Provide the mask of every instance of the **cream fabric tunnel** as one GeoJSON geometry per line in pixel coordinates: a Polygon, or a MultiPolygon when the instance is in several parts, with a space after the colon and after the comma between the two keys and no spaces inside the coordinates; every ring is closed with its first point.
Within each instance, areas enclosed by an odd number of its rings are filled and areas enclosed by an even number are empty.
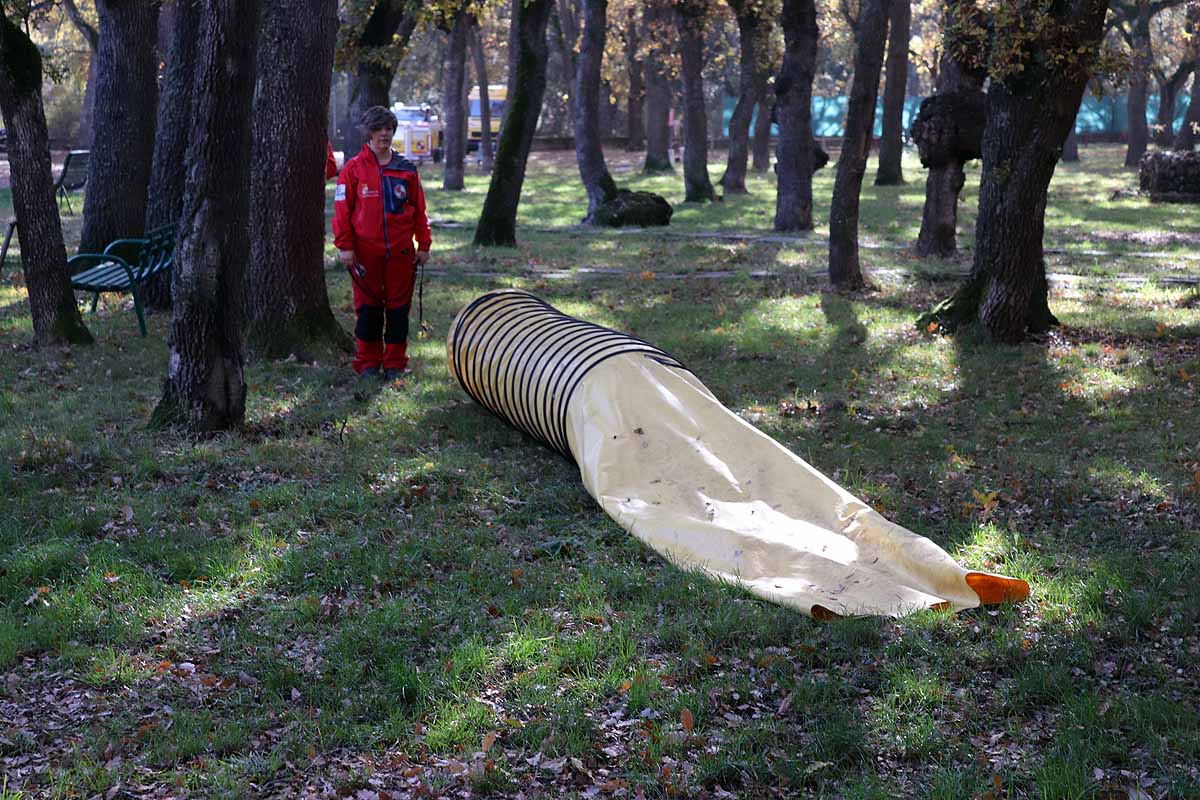
{"type": "Polygon", "coordinates": [[[1028,597],[1028,584],[1017,579],[966,570],[935,543],[889,521],[800,458],[723,406],[689,370],[665,351],[629,335],[562,314],[540,298],[520,290],[487,292],[466,306],[455,319],[447,339],[450,370],[471,397],[505,421],[576,461],[585,487],[605,511],[626,530],[680,566],[743,585],[754,594],[819,618],[846,615],[901,615],[926,608],[965,608],[1028,597]]]}

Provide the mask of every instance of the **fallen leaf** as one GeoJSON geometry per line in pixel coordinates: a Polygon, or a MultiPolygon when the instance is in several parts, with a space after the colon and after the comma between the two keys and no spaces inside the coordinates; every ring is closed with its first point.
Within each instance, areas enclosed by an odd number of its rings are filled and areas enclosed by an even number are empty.
{"type": "Polygon", "coordinates": [[[694,716],[692,711],[686,707],[681,710],[681,721],[685,734],[691,735],[694,724],[694,716]]]}
{"type": "Polygon", "coordinates": [[[495,730],[486,734],[482,741],[482,753],[488,753],[496,741],[498,734],[495,730]]]}

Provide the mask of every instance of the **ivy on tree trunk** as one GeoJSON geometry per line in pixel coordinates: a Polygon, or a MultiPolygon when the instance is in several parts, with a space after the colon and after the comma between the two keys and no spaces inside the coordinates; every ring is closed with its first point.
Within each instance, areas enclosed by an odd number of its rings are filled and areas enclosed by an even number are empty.
{"type": "Polygon", "coordinates": [[[17,221],[35,340],[40,345],[67,343],[92,343],[92,336],[84,325],[70,284],[60,219],[53,185],[47,127],[42,99],[42,61],[38,47],[0,10],[0,110],[7,125],[13,208],[17,221]]]}

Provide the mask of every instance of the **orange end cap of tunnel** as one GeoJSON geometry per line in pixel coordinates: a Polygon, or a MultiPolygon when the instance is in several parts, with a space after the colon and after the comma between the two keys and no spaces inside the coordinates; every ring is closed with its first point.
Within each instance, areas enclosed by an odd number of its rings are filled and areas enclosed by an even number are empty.
{"type": "Polygon", "coordinates": [[[1029,584],[1023,580],[978,572],[970,572],[964,577],[968,585],[978,596],[981,604],[986,605],[1008,602],[1017,602],[1027,599],[1030,593],[1029,584]]]}

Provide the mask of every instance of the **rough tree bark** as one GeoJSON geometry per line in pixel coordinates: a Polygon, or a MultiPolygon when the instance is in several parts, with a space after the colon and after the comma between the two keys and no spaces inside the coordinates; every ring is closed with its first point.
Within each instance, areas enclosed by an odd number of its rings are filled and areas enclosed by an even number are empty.
{"type": "Polygon", "coordinates": [[[575,148],[579,170],[588,198],[588,210],[583,222],[587,224],[596,224],[595,213],[600,204],[616,196],[617,187],[605,164],[599,121],[600,108],[601,70],[606,38],[607,0],[583,0],[583,28],[574,84],[575,148]]]}
{"type": "Polygon", "coordinates": [[[193,160],[188,176],[173,275],[173,314],[165,391],[152,416],[152,426],[179,425],[196,434],[237,428],[244,420],[246,391],[242,334],[246,288],[245,272],[249,251],[248,226],[251,147],[251,112],[256,76],[256,49],[262,0],[202,0],[202,28],[197,46],[194,97],[193,160]]]}
{"type": "Polygon", "coordinates": [[[774,228],[778,231],[800,231],[813,229],[813,209],[812,186],[814,146],[811,115],[812,87],[817,56],[819,34],[814,0],[783,0],[781,20],[785,41],[783,61],[775,83],[776,113],[779,128],[776,164],[778,179],[774,228]]]}
{"type": "Polygon", "coordinates": [[[17,221],[35,340],[40,345],[67,343],[92,343],[92,337],[84,325],[70,284],[60,219],[53,186],[47,128],[42,98],[42,61],[38,47],[0,10],[0,110],[7,125],[13,208],[17,221]]]}
{"type": "MultiPolygon", "coordinates": [[[[159,104],[151,172],[151,192],[148,199],[144,228],[149,230],[166,225],[177,225],[182,211],[189,149],[192,133],[192,103],[197,39],[200,28],[200,0],[176,0],[175,17],[159,104]]],[[[159,273],[147,284],[143,293],[143,302],[149,308],[163,310],[171,308],[170,275],[159,273]]]]}
{"type": "Polygon", "coordinates": [[[855,38],[854,75],[849,98],[841,155],[838,162],[830,213],[829,254],[829,278],[834,287],[842,291],[862,289],[866,284],[861,268],[858,244],[858,225],[860,194],[871,145],[875,110],[892,0],[862,0],[856,25],[855,38]]]}
{"type": "Polygon", "coordinates": [[[886,65],[886,82],[883,99],[881,136],[879,146],[879,161],[874,185],[900,185],[905,183],[902,170],[903,140],[903,115],[909,67],[909,45],[911,22],[911,0],[892,0],[892,7],[886,65]]]}
{"type": "Polygon", "coordinates": [[[493,167],[494,147],[491,126],[491,116],[488,73],[482,40],[482,32],[477,19],[473,16],[470,40],[471,53],[480,94],[480,112],[481,126],[480,157],[483,169],[490,173],[493,167]]]}
{"type": "Polygon", "coordinates": [[[465,93],[467,48],[472,18],[461,6],[452,16],[447,44],[442,101],[445,118],[445,148],[443,156],[443,190],[460,191],[465,188],[464,175],[464,164],[466,153],[466,98],[465,93]]]}
{"type": "Polygon", "coordinates": [[[670,113],[673,103],[670,77],[664,66],[667,43],[671,41],[672,31],[669,0],[647,0],[644,6],[643,23],[645,34],[650,43],[645,63],[645,122],[646,152],[643,171],[649,174],[674,172],[670,154],[670,113]]]}
{"type": "Polygon", "coordinates": [[[645,65],[639,53],[640,43],[638,11],[635,6],[628,10],[624,42],[629,87],[627,101],[626,130],[627,140],[626,149],[630,151],[641,150],[645,144],[645,123],[643,111],[645,96],[644,71],[645,65]]]}
{"type": "Polygon", "coordinates": [[[390,106],[389,94],[395,73],[395,60],[378,56],[380,49],[396,46],[402,51],[406,48],[418,22],[417,9],[407,0],[378,0],[355,44],[362,54],[351,75],[348,89],[350,101],[347,105],[347,123],[344,129],[343,150],[347,159],[353,157],[362,148],[365,138],[358,124],[364,111],[373,106],[390,106]]]}
{"type": "Polygon", "coordinates": [[[674,8],[679,38],[679,48],[681,56],[681,74],[684,96],[684,168],[685,202],[709,202],[717,199],[708,171],[708,137],[703,78],[705,24],[708,16],[708,0],[676,0],[674,8]]]}
{"type": "Polygon", "coordinates": [[[1019,0],[1018,14],[1028,9],[1027,16],[1047,14],[1047,23],[1034,29],[1047,31],[1028,42],[1028,29],[1003,29],[993,35],[1024,42],[1027,56],[1017,63],[1022,68],[1000,79],[993,75],[987,94],[987,122],[983,140],[983,166],[973,268],[965,284],[950,298],[917,320],[923,330],[935,325],[949,332],[978,321],[986,335],[1000,342],[1015,343],[1058,324],[1049,308],[1042,239],[1048,186],[1083,95],[1094,55],[1101,41],[1107,0],[1073,0],[1049,7],[1035,5],[1039,0],[1019,0]]]}
{"type": "Polygon", "coordinates": [[[510,72],[507,96],[509,104],[488,191],[474,237],[474,244],[486,246],[516,246],[515,223],[528,158],[546,87],[546,68],[549,54],[546,39],[546,28],[552,8],[552,0],[530,0],[514,3],[512,41],[517,43],[514,70],[510,72]]]}
{"type": "MultiPolygon", "coordinates": [[[[981,144],[987,105],[982,90],[985,76],[981,68],[958,61],[958,53],[973,51],[977,46],[947,42],[942,49],[934,96],[924,99],[912,126],[911,135],[917,145],[922,164],[928,169],[925,200],[920,231],[914,249],[917,256],[949,258],[956,254],[957,202],[965,181],[964,164],[981,156],[981,144]]],[[[957,16],[971,9],[957,0],[945,4],[941,25],[948,37],[953,35],[957,16]]]]}
{"type": "Polygon", "coordinates": [[[319,350],[347,350],[352,340],[337,322],[330,307],[324,271],[325,166],[327,145],[325,127],[309,124],[327,110],[337,23],[336,7],[325,0],[293,0],[286,4],[268,4],[263,11],[257,61],[265,68],[259,72],[252,113],[252,155],[250,181],[250,264],[247,283],[247,350],[261,358],[282,358],[294,353],[307,362],[319,350]]]}
{"type": "Polygon", "coordinates": [[[766,34],[770,32],[769,22],[760,15],[763,10],[760,4],[751,0],[726,0],[735,13],[739,34],[740,61],[738,95],[729,123],[729,147],[726,169],[719,182],[727,194],[747,194],[745,180],[747,172],[750,146],[750,128],[755,107],[767,93],[766,34]]]}
{"type": "Polygon", "coordinates": [[[157,61],[156,52],[158,3],[153,0],[96,0],[100,26],[95,104],[94,143],[89,163],[80,247],[80,252],[99,252],[114,239],[140,236],[143,231],[154,146],[157,102],[157,61]]]}
{"type": "Polygon", "coordinates": [[[1132,56],[1128,93],[1128,144],[1124,163],[1126,167],[1137,167],[1148,146],[1149,132],[1147,121],[1147,103],[1149,75],[1153,57],[1151,50],[1150,25],[1151,14],[1148,0],[1137,0],[1137,16],[1133,19],[1132,56]]]}
{"type": "Polygon", "coordinates": [[[94,123],[97,55],[99,47],[99,31],[82,14],[74,0],[63,0],[63,7],[70,20],[84,38],[89,48],[88,68],[83,105],[81,109],[79,125],[76,141],[79,149],[90,149],[94,139],[94,123]]]}
{"type": "Polygon", "coordinates": [[[754,121],[754,127],[751,150],[752,154],[752,171],[760,173],[766,172],[770,167],[770,140],[772,120],[772,110],[774,106],[773,92],[768,90],[767,94],[761,99],[757,106],[757,115],[754,121]]]}

